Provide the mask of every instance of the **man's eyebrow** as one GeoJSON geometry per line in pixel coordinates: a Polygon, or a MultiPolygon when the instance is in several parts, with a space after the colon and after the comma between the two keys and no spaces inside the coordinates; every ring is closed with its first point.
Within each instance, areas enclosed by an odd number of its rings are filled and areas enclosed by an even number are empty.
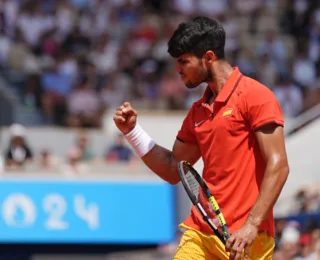
{"type": "Polygon", "coordinates": [[[184,61],[184,59],[182,58],[178,58],[177,61],[178,62],[180,63],[184,61]]]}

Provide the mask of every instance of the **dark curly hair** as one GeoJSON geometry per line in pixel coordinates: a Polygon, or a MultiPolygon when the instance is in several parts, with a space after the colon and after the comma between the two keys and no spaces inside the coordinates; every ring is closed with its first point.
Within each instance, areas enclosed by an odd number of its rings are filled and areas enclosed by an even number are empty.
{"type": "Polygon", "coordinates": [[[199,16],[188,22],[179,24],[178,28],[174,32],[168,43],[168,52],[172,57],[177,58],[182,55],[188,53],[194,54],[200,59],[206,52],[210,50],[214,52],[218,59],[225,59],[225,52],[224,52],[226,33],[222,26],[217,20],[213,19],[207,17],[199,16]]]}

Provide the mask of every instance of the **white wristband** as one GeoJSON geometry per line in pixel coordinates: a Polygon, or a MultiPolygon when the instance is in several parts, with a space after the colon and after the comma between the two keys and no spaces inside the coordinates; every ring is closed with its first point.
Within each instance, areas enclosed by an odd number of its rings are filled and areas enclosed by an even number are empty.
{"type": "Polygon", "coordinates": [[[124,135],[127,140],[139,157],[142,157],[148,153],[154,146],[156,144],[154,140],[152,140],[150,136],[143,130],[141,126],[137,123],[133,129],[128,133],[124,135]]]}

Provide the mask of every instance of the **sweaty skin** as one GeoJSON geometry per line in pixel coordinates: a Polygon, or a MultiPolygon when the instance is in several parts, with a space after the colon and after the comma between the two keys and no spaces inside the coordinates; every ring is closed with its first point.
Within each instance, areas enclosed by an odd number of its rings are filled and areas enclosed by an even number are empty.
{"type": "MultiPolygon", "coordinates": [[[[248,260],[250,247],[257,236],[260,224],[265,220],[277,199],[287,178],[289,171],[287,156],[285,151],[283,127],[272,122],[261,127],[254,132],[263,157],[267,166],[258,197],[255,204],[251,209],[248,217],[244,225],[231,235],[226,245],[226,250],[230,252],[230,260],[239,260],[244,249],[244,257],[248,260]]],[[[192,54],[185,54],[177,59],[176,70],[180,75],[187,88],[194,88],[203,82],[207,82],[213,94],[208,104],[212,107],[214,102],[214,97],[218,95],[224,85],[232,73],[233,69],[227,61],[218,59],[213,51],[207,51],[201,59],[192,54]]],[[[146,165],[161,178],[171,184],[176,184],[180,181],[177,169],[177,163],[182,160],[189,161],[192,165],[198,161],[201,156],[200,150],[197,144],[188,144],[177,139],[174,143],[173,147],[171,151],[157,144],[144,156],[141,158],[146,165]]],[[[119,130],[124,134],[128,133],[135,127],[137,120],[137,112],[131,107],[130,103],[126,102],[115,110],[113,119],[119,130]]]]}

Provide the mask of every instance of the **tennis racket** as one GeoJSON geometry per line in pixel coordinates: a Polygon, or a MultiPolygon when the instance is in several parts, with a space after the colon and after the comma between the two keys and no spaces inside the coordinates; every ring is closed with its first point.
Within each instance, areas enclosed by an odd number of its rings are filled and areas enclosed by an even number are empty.
{"type": "Polygon", "coordinates": [[[197,209],[202,216],[204,220],[209,226],[213,231],[216,236],[225,244],[227,240],[230,236],[226,222],[220,209],[216,201],[205,182],[197,171],[196,171],[191,164],[185,161],[180,161],[178,164],[178,171],[183,185],[189,197],[193,204],[197,209]],[[217,218],[218,218],[220,229],[213,223],[212,219],[217,218]]]}

